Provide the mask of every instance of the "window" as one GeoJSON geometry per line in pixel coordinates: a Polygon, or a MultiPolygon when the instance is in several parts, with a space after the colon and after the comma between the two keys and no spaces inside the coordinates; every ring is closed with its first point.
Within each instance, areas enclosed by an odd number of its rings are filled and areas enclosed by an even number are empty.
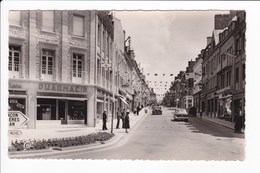
{"type": "Polygon", "coordinates": [[[241,45],[241,50],[244,51],[245,51],[245,41],[246,41],[245,37],[245,33],[242,34],[241,45]]]}
{"type": "Polygon", "coordinates": [[[109,58],[109,36],[107,35],[106,49],[106,54],[109,58]]]}
{"type": "Polygon", "coordinates": [[[83,37],[84,35],[84,17],[75,15],[73,17],[73,35],[83,37]]]}
{"type": "Polygon", "coordinates": [[[235,82],[238,83],[239,81],[239,68],[236,68],[235,78],[235,82]]]}
{"type": "Polygon", "coordinates": [[[227,86],[230,86],[231,82],[231,71],[228,71],[227,74],[227,86]]]}
{"type": "Polygon", "coordinates": [[[44,31],[48,31],[53,32],[54,30],[54,12],[52,11],[42,11],[42,30],[44,31]]]}
{"type": "Polygon", "coordinates": [[[225,75],[223,73],[221,76],[221,89],[225,87],[224,84],[225,86],[225,75]]]}
{"type": "Polygon", "coordinates": [[[73,77],[83,78],[82,77],[83,65],[83,55],[79,54],[73,54],[73,77]]]}
{"type": "Polygon", "coordinates": [[[54,57],[54,51],[46,50],[42,50],[42,74],[53,75],[54,57]]]}
{"type": "Polygon", "coordinates": [[[99,86],[101,83],[101,64],[99,59],[97,59],[97,82],[99,86]]]}
{"type": "Polygon", "coordinates": [[[98,46],[102,45],[101,44],[101,26],[99,22],[98,24],[98,46]]]}
{"type": "Polygon", "coordinates": [[[20,47],[16,46],[9,46],[9,62],[8,67],[9,71],[12,71],[19,72],[19,71],[20,65],[19,67],[20,61],[20,57],[21,51],[20,47]]]}
{"type": "Polygon", "coordinates": [[[106,40],[105,37],[106,39],[105,34],[105,29],[103,32],[103,42],[102,47],[103,45],[102,50],[105,51],[106,40]]]}
{"type": "Polygon", "coordinates": [[[243,64],[242,67],[243,71],[242,72],[242,79],[245,80],[246,74],[245,64],[243,64]]]}
{"type": "Polygon", "coordinates": [[[236,55],[240,55],[241,47],[240,38],[237,38],[236,41],[236,55]]]}
{"type": "Polygon", "coordinates": [[[12,25],[21,26],[21,11],[10,11],[9,14],[9,23],[12,25]]]}

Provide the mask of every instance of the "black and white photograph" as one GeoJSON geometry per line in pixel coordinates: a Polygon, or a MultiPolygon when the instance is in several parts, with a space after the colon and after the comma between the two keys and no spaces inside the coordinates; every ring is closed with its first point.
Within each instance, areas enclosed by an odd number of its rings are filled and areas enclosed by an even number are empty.
{"type": "Polygon", "coordinates": [[[249,10],[241,5],[235,8],[231,6],[220,8],[178,8],[137,8],[132,9],[115,7],[101,8],[92,4],[91,8],[74,6],[70,2],[72,6],[63,8],[55,6],[30,8],[8,7],[4,16],[7,41],[1,41],[1,49],[6,53],[1,58],[1,77],[1,95],[6,94],[1,100],[1,143],[1,152],[6,154],[7,163],[18,163],[28,160],[37,161],[43,164],[47,161],[62,161],[67,164],[79,161],[87,166],[88,161],[102,161],[108,164],[114,161],[133,161],[139,163],[143,161],[169,162],[184,161],[192,163],[201,161],[223,163],[245,163],[248,158],[248,151],[252,152],[248,139],[259,138],[257,133],[247,133],[250,126],[250,119],[259,113],[250,110],[252,91],[248,93],[248,83],[254,83],[258,73],[248,75],[248,71],[254,71],[248,62],[254,63],[254,55],[248,53],[252,29],[248,25],[248,16],[249,10]]]}

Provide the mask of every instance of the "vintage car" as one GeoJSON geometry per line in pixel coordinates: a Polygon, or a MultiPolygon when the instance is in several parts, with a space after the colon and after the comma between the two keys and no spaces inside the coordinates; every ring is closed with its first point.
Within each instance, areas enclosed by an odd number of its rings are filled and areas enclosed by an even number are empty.
{"type": "Polygon", "coordinates": [[[189,115],[185,109],[176,109],[174,113],[173,118],[174,121],[181,120],[186,121],[187,123],[189,116],[189,115]]]}
{"type": "Polygon", "coordinates": [[[152,115],[162,115],[162,110],[160,106],[154,106],[152,109],[152,115]]]}

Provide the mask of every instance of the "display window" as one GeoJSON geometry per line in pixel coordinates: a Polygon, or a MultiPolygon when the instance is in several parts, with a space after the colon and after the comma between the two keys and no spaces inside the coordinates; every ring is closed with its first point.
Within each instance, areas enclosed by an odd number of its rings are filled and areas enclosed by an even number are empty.
{"type": "Polygon", "coordinates": [[[23,113],[24,114],[26,114],[26,99],[22,98],[9,98],[8,103],[9,101],[9,110],[14,111],[19,111],[23,113]]]}
{"type": "Polygon", "coordinates": [[[87,112],[86,107],[86,105],[84,101],[73,101],[69,100],[68,103],[68,120],[85,120],[87,112]]]}

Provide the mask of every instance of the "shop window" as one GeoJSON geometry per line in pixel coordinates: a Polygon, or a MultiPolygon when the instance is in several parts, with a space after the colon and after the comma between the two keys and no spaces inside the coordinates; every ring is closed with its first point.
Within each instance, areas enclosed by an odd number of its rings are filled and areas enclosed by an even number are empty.
{"type": "Polygon", "coordinates": [[[26,112],[26,100],[22,98],[10,98],[8,99],[9,105],[9,110],[12,111],[19,111],[23,113],[24,115],[26,112]]]}
{"type": "Polygon", "coordinates": [[[21,47],[19,46],[9,46],[9,59],[8,68],[10,75],[17,77],[19,76],[20,67],[21,51],[21,47]]]}
{"type": "Polygon", "coordinates": [[[41,69],[42,74],[42,78],[45,79],[53,80],[54,64],[54,57],[55,51],[49,50],[47,50],[43,49],[42,52],[42,71],[41,69]]]}
{"type": "Polygon", "coordinates": [[[21,26],[21,11],[9,11],[9,21],[10,25],[21,26]]]}
{"type": "Polygon", "coordinates": [[[68,120],[85,120],[86,114],[86,106],[84,101],[70,101],[72,100],[68,101],[68,120]]]}
{"type": "Polygon", "coordinates": [[[83,37],[84,35],[84,17],[82,16],[74,15],[73,18],[73,34],[74,36],[78,36],[83,37]]]}
{"type": "Polygon", "coordinates": [[[42,30],[45,31],[53,32],[54,30],[54,11],[42,11],[42,30]]]}

